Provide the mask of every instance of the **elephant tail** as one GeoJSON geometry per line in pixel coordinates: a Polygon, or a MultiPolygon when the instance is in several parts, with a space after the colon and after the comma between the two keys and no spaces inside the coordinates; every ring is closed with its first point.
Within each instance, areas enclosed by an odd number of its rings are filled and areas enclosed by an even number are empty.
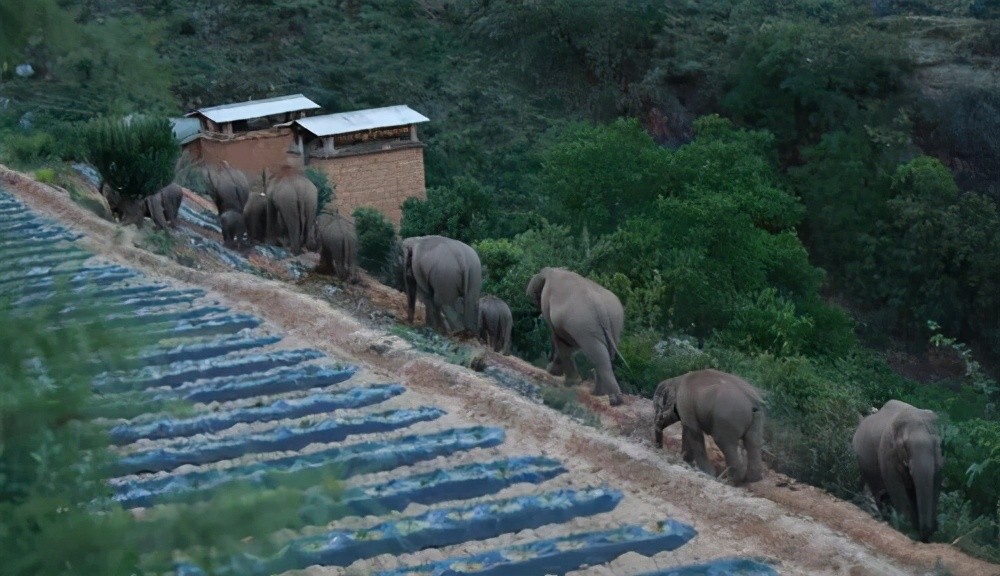
{"type": "Polygon", "coordinates": [[[613,362],[615,356],[621,359],[626,368],[631,371],[631,368],[624,356],[623,356],[614,340],[609,333],[608,327],[602,324],[602,330],[606,343],[610,358],[613,362]]]}

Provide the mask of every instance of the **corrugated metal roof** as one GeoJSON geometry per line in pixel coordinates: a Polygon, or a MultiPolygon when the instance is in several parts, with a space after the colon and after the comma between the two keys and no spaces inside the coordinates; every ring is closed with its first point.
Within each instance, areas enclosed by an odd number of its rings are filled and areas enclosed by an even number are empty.
{"type": "Polygon", "coordinates": [[[290,112],[316,109],[321,107],[301,94],[222,105],[200,109],[185,115],[189,116],[202,115],[217,123],[223,123],[262,117],[290,112]]]}
{"type": "Polygon", "coordinates": [[[186,143],[194,138],[200,131],[200,123],[197,118],[170,118],[173,134],[175,139],[182,144],[186,143]]]}
{"type": "Polygon", "coordinates": [[[317,136],[322,137],[365,130],[426,122],[430,119],[404,105],[362,110],[309,117],[296,120],[295,123],[317,136]]]}

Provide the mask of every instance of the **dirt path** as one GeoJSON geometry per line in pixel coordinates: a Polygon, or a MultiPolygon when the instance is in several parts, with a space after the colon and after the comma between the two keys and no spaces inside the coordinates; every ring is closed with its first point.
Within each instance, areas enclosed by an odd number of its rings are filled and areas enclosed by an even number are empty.
{"type": "MultiPolygon", "coordinates": [[[[564,415],[529,400],[472,371],[445,363],[440,358],[416,351],[402,339],[380,329],[368,318],[359,319],[289,285],[243,273],[198,271],[132,246],[129,234],[80,207],[62,193],[0,166],[0,184],[41,214],[58,219],[85,234],[78,242],[91,252],[162,278],[197,284],[234,310],[256,314],[287,335],[289,343],[301,343],[363,364],[374,373],[400,381],[419,396],[442,407],[459,422],[504,426],[509,433],[502,450],[520,454],[539,451],[566,462],[574,483],[599,481],[615,486],[628,494],[615,518],[634,516],[635,522],[670,516],[693,525],[700,535],[666,559],[626,555],[607,566],[587,568],[573,574],[607,574],[634,573],[683,562],[738,555],[767,558],[781,574],[881,575],[930,574],[1000,576],[1000,566],[976,560],[947,545],[915,543],[851,504],[773,473],[745,490],[731,487],[679,464],[676,431],[665,451],[654,450],[648,436],[649,400],[629,396],[623,409],[611,411],[594,402],[605,426],[600,430],[578,424],[564,415]]],[[[397,559],[375,558],[375,568],[401,561],[427,560],[463,550],[464,544],[452,550],[427,550],[397,559]]],[[[399,300],[390,291],[368,286],[371,301],[391,309],[399,318],[399,300]]],[[[490,361],[523,374],[538,374],[538,370],[517,360],[490,355],[490,361]]],[[[343,574],[336,568],[312,568],[310,574],[343,574]]],[[[503,545],[514,536],[487,541],[476,546],[503,545]]],[[[596,517],[575,528],[595,526],[596,517]]]]}

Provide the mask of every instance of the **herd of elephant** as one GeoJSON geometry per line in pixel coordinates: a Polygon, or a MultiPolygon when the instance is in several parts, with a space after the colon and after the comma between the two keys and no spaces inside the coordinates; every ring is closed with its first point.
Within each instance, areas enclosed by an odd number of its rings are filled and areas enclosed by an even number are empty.
{"type": "MultiPolygon", "coordinates": [[[[224,240],[229,247],[251,241],[281,244],[297,255],[304,248],[321,252],[317,272],[336,275],[343,280],[355,278],[358,242],[353,223],[327,207],[317,212],[318,190],[302,172],[289,167],[272,176],[263,173],[260,186],[252,189],[244,173],[224,165],[205,168],[209,193],[217,207],[224,240]]],[[[711,475],[715,473],[706,451],[705,434],[710,435],[725,457],[725,475],[735,484],[758,481],[763,477],[764,401],[759,391],[736,375],[706,368],[660,382],[654,394],[654,441],[662,449],[664,428],[680,421],[682,428],[681,452],[683,459],[711,475]]],[[[892,399],[879,410],[861,420],[851,442],[858,461],[862,485],[867,485],[880,508],[888,503],[912,523],[925,543],[935,530],[943,460],[935,413],[892,399]]],[[[417,298],[425,305],[425,324],[445,335],[463,331],[476,335],[495,352],[510,353],[513,318],[508,304],[496,296],[481,296],[482,268],[477,252],[465,243],[447,237],[432,235],[402,239],[400,249],[409,323],[413,323],[417,298]]],[[[595,369],[593,395],[608,396],[611,406],[622,404],[622,393],[612,368],[624,325],[624,309],[618,297],[608,289],[568,269],[544,267],[528,281],[526,292],[548,326],[551,342],[547,371],[554,376],[563,376],[568,387],[582,380],[573,356],[580,350],[595,369]]],[[[175,225],[182,192],[173,184],[146,200],[145,211],[159,226],[175,225]]]]}

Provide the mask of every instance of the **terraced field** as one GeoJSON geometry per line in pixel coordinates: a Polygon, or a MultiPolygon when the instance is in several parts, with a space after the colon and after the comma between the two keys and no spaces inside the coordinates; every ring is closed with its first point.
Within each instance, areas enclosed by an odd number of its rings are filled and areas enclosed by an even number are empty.
{"type": "MultiPolygon", "coordinates": [[[[625,493],[569,471],[561,460],[506,447],[504,428],[471,424],[396,382],[384,381],[364,367],[332,357],[316,349],[286,346],[282,335],[267,330],[260,318],[218,305],[204,290],[156,281],[135,270],[100,260],[72,243],[78,237],[60,225],[35,215],[8,193],[0,192],[0,284],[20,311],[47,301],[60,283],[100,305],[103,325],[123,325],[158,343],[139,352],[140,369],[100,375],[92,385],[104,399],[148,407],[146,415],[111,423],[111,439],[120,456],[111,486],[120,505],[135,508],[199,501],[232,485],[307,489],[333,476],[347,485],[337,501],[317,497],[304,512],[299,532],[274,558],[234,557],[227,573],[265,575],[316,566],[334,575],[347,569],[387,575],[460,574],[562,574],[607,564],[628,553],[652,558],[643,574],[777,574],[770,565],[747,558],[723,558],[681,567],[671,552],[699,537],[694,527],[651,511],[638,515],[622,504],[625,493]],[[179,413],[163,412],[163,406],[184,407],[179,413]]],[[[180,573],[200,574],[197,566],[183,566],[180,573]]]]}

